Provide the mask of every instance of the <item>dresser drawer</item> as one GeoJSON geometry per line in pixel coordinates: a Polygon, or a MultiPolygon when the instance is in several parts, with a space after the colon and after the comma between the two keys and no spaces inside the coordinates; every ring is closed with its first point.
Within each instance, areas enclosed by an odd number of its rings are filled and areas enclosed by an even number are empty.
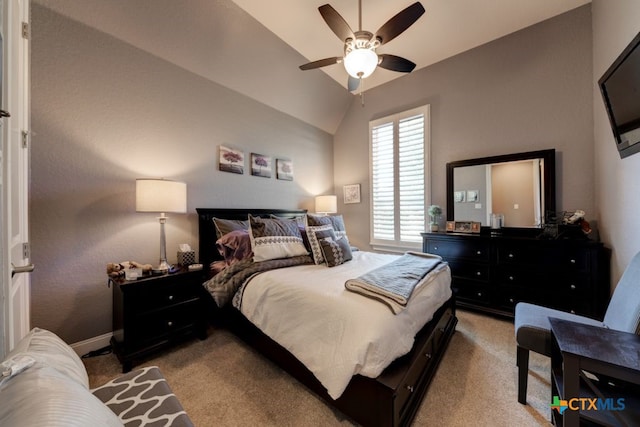
{"type": "Polygon", "coordinates": [[[452,288],[456,296],[456,299],[462,301],[468,301],[479,304],[486,305],[491,302],[491,294],[489,285],[484,285],[461,279],[454,279],[452,283],[452,288]]]}
{"type": "Polygon", "coordinates": [[[569,269],[574,270],[584,270],[588,268],[589,259],[587,251],[582,251],[575,248],[540,246],[535,245],[529,246],[521,245],[523,246],[498,246],[497,251],[497,261],[498,265],[510,265],[514,264],[525,265],[534,265],[547,270],[569,269]]]}
{"type": "Polygon", "coordinates": [[[451,271],[453,277],[487,282],[489,279],[489,266],[486,264],[481,264],[456,260],[448,260],[451,271]]]}
{"type": "Polygon", "coordinates": [[[452,258],[463,258],[472,260],[485,261],[489,261],[489,245],[483,241],[466,241],[444,240],[427,240],[426,248],[428,253],[437,254],[448,260],[452,258]]]}

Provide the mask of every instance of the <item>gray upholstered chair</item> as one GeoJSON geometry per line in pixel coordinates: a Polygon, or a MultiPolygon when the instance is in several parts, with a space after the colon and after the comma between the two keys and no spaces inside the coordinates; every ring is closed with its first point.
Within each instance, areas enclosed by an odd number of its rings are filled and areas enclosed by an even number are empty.
{"type": "Polygon", "coordinates": [[[551,338],[549,317],[559,318],[581,323],[588,324],[633,333],[640,334],[640,252],[633,258],[626,269],[616,287],[610,301],[603,321],[599,321],[585,317],[523,302],[517,304],[515,310],[515,330],[517,346],[518,384],[518,401],[526,405],[526,394],[528,374],[529,350],[547,356],[551,356],[551,338]]]}

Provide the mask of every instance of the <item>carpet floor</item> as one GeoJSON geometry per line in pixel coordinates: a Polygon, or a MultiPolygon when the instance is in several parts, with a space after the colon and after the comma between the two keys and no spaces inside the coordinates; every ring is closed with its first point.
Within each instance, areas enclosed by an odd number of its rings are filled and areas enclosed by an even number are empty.
{"type": "MultiPolygon", "coordinates": [[[[340,413],[333,410],[302,385],[226,330],[210,328],[208,339],[188,341],[141,362],[139,366],[158,365],[196,426],[352,426],[352,422],[340,413]]],[[[531,353],[527,405],[517,403],[517,385],[516,350],[513,322],[458,309],[457,314],[459,321],[454,335],[416,416],[413,426],[529,426],[550,425],[550,397],[549,358],[531,353]]],[[[91,387],[96,387],[121,374],[121,366],[114,354],[83,359],[89,374],[91,387]]]]}

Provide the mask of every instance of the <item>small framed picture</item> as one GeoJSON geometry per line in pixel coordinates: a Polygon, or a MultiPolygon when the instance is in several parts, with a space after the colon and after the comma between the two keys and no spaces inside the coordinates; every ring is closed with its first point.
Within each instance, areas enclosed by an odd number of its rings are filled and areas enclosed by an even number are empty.
{"type": "Polygon", "coordinates": [[[454,194],[454,202],[458,203],[463,202],[465,202],[465,196],[466,192],[464,191],[455,191],[454,194]]]}
{"type": "Polygon", "coordinates": [[[293,181],[293,165],[291,160],[281,159],[276,159],[276,165],[277,179],[289,181],[293,181]]]}
{"type": "Polygon", "coordinates": [[[261,177],[270,178],[272,171],[272,162],[271,157],[255,153],[251,153],[251,175],[261,177]]]}
{"type": "Polygon", "coordinates": [[[230,148],[224,146],[220,146],[219,161],[219,170],[238,174],[244,174],[244,154],[242,151],[230,148]]]}
{"type": "Polygon", "coordinates": [[[350,185],[343,185],[344,197],[344,203],[347,204],[360,203],[361,200],[360,195],[360,184],[354,184],[350,185]]]}
{"type": "Polygon", "coordinates": [[[481,233],[481,223],[473,221],[447,221],[446,228],[446,232],[469,233],[481,233]]]}
{"type": "Polygon", "coordinates": [[[476,190],[467,190],[466,193],[466,201],[469,202],[477,202],[478,200],[478,191],[476,190]]]}

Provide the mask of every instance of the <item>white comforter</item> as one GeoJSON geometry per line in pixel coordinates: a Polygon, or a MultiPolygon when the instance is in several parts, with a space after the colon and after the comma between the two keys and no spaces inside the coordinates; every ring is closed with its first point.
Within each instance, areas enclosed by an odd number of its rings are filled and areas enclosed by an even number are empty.
{"type": "Polygon", "coordinates": [[[269,271],[257,275],[245,287],[242,301],[241,312],[267,335],[284,347],[306,366],[326,388],[332,398],[337,399],[343,392],[353,375],[358,374],[373,378],[377,377],[392,361],[408,352],[412,348],[415,335],[432,317],[434,312],[451,296],[449,267],[445,263],[436,268],[437,272],[427,275],[425,283],[416,288],[405,310],[396,315],[383,303],[346,290],[344,284],[346,280],[354,278],[394,260],[398,256],[357,251],[352,261],[329,269],[326,265],[304,265],[269,271]]]}

